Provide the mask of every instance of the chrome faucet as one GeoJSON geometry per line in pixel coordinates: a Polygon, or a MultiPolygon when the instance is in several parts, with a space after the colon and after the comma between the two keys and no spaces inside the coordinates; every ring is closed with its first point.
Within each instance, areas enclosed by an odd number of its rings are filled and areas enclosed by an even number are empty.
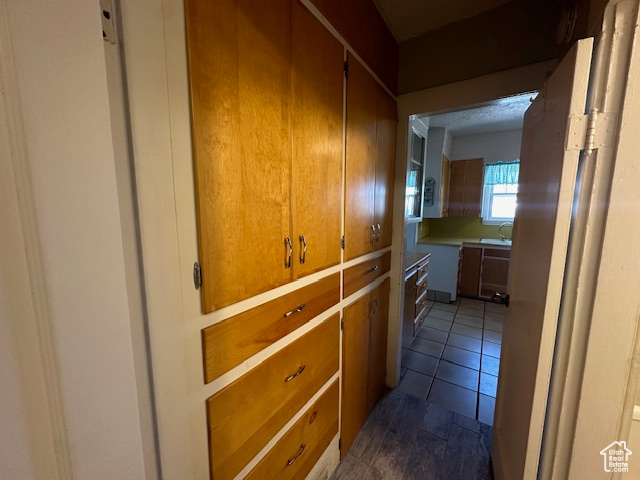
{"type": "MultiPolygon", "coordinates": [[[[513,227],[513,223],[508,221],[502,223],[499,228],[498,231],[499,233],[502,229],[502,228],[506,226],[513,227]]],[[[504,234],[500,234],[501,239],[502,241],[506,241],[506,237],[504,234]]]]}

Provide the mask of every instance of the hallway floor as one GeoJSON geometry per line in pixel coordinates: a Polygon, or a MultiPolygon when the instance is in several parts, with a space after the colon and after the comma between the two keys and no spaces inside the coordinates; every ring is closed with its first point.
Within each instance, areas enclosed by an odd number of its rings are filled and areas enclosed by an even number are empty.
{"type": "Polygon", "coordinates": [[[332,480],[386,479],[393,480],[493,480],[490,463],[491,427],[478,421],[404,393],[396,389],[378,402],[333,476],[332,480]]]}
{"type": "Polygon", "coordinates": [[[483,301],[463,298],[451,304],[433,303],[422,327],[402,358],[401,380],[398,390],[490,425],[493,421],[502,336],[502,329],[505,306],[483,301]]]}

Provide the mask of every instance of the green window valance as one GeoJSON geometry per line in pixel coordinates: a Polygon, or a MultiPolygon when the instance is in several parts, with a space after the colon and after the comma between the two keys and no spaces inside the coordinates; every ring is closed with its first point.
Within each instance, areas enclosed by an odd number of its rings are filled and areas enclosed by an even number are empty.
{"type": "Polygon", "coordinates": [[[486,185],[509,184],[518,184],[520,160],[510,162],[499,162],[486,165],[484,183],[486,185]]]}

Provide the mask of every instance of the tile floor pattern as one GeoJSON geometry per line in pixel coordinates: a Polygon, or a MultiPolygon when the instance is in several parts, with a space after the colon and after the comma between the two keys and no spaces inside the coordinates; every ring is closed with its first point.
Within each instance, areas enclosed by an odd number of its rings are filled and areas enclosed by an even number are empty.
{"type": "Polygon", "coordinates": [[[378,402],[333,475],[332,480],[386,479],[403,480],[493,480],[490,458],[491,427],[487,425],[416,397],[404,393],[396,389],[378,402]]]}
{"type": "Polygon", "coordinates": [[[422,327],[402,358],[401,381],[397,390],[422,399],[492,426],[494,410],[505,307],[500,305],[484,301],[464,298],[450,304],[429,302],[429,311],[422,327]]]}

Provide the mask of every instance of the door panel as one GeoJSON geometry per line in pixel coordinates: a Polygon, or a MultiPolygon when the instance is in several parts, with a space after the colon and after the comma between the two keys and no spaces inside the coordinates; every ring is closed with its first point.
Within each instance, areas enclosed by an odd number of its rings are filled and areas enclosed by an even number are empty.
{"type": "Polygon", "coordinates": [[[367,294],[344,309],[343,358],[342,380],[343,384],[342,394],[341,435],[342,441],[341,458],[349,450],[354,438],[368,416],[367,403],[367,382],[370,322],[372,304],[371,303],[371,295],[367,294]]]}
{"type": "Polygon", "coordinates": [[[293,68],[292,72],[293,104],[293,140],[292,203],[293,231],[297,254],[293,261],[295,278],[338,264],[340,260],[342,160],[343,123],[343,47],[319,21],[297,1],[292,1],[292,42],[293,68]],[[304,251],[302,235],[307,244],[306,255],[304,251]]]}
{"type": "Polygon", "coordinates": [[[559,65],[525,115],[521,153],[521,165],[517,208],[514,226],[509,289],[511,300],[505,319],[493,437],[493,462],[496,480],[520,478],[531,479],[536,477],[544,423],[556,329],[561,297],[579,155],[578,151],[564,150],[569,115],[583,115],[585,109],[593,40],[587,39],[578,42],[559,65]]]}
{"type": "Polygon", "coordinates": [[[199,252],[202,269],[202,298],[204,314],[291,281],[293,270],[285,268],[285,237],[290,237],[291,133],[291,37],[289,29],[281,27],[290,23],[289,1],[221,0],[213,2],[193,0],[187,2],[186,17],[192,112],[192,132],[194,155],[199,252]],[[260,112],[260,128],[255,128],[256,112],[260,112]]]}
{"type": "Polygon", "coordinates": [[[462,252],[462,268],[458,290],[460,295],[473,296],[478,296],[480,277],[482,250],[481,248],[467,247],[463,247],[462,252]]]}
{"type": "Polygon", "coordinates": [[[481,216],[482,195],[483,187],[484,165],[483,159],[471,159],[465,161],[466,167],[464,210],[464,216],[467,217],[477,218],[481,216]]]}
{"type": "Polygon", "coordinates": [[[372,313],[370,333],[367,390],[367,411],[371,411],[384,391],[386,379],[386,371],[388,320],[389,298],[390,280],[386,279],[382,284],[373,291],[371,295],[372,307],[372,313]]]}
{"type": "Polygon", "coordinates": [[[395,156],[395,150],[397,115],[397,105],[395,100],[387,94],[383,88],[378,85],[377,108],[376,137],[375,193],[374,224],[379,227],[374,248],[379,249],[390,246],[392,241],[393,188],[394,184],[395,156]]]}
{"type": "Polygon", "coordinates": [[[464,202],[465,180],[466,168],[465,161],[452,161],[450,164],[450,181],[448,203],[448,217],[459,217],[464,215],[464,202]]]}
{"type": "Polygon", "coordinates": [[[372,229],[374,213],[375,165],[376,131],[377,104],[376,100],[378,85],[374,79],[353,56],[348,55],[349,72],[347,82],[346,157],[345,250],[344,259],[349,260],[370,252],[372,248],[372,229]]]}
{"type": "Polygon", "coordinates": [[[451,162],[447,156],[443,155],[442,164],[442,171],[440,193],[440,208],[439,217],[448,217],[448,209],[447,200],[449,197],[449,188],[450,168],[451,162]]]}

